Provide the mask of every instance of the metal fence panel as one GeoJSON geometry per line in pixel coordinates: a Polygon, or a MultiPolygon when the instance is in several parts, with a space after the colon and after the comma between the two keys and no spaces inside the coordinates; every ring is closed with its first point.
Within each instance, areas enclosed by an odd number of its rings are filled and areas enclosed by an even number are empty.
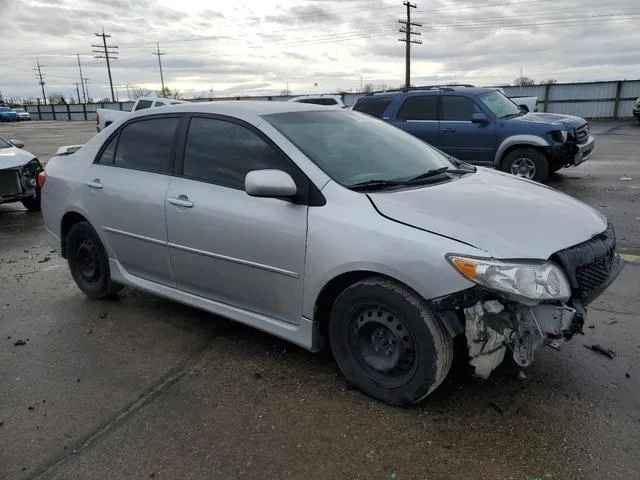
{"type": "Polygon", "coordinates": [[[584,100],[611,99],[615,98],[616,92],[617,82],[609,82],[605,83],[579,84],[555,84],[551,86],[550,97],[550,101],[565,100],[584,100]]]}
{"type": "Polygon", "coordinates": [[[621,94],[621,98],[640,98],[640,81],[626,81],[622,83],[621,94]]]}
{"type": "Polygon", "coordinates": [[[579,116],[585,118],[613,118],[615,102],[613,101],[609,101],[607,102],[573,102],[549,103],[548,112],[579,116]]]}

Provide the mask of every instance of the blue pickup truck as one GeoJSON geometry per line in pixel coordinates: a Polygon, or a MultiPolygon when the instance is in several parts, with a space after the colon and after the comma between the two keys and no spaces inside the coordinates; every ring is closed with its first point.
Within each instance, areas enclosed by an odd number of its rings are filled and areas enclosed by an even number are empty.
{"type": "Polygon", "coordinates": [[[358,98],[352,109],[384,120],[414,135],[457,159],[473,164],[495,168],[540,182],[545,182],[551,173],[564,167],[577,166],[590,158],[594,150],[594,140],[585,119],[568,115],[527,112],[495,88],[484,88],[465,86],[446,86],[440,87],[418,87],[370,93],[358,98]]]}
{"type": "Polygon", "coordinates": [[[16,122],[20,120],[18,113],[9,107],[4,106],[0,106],[0,121],[5,122],[11,122],[15,121],[16,122]]]}

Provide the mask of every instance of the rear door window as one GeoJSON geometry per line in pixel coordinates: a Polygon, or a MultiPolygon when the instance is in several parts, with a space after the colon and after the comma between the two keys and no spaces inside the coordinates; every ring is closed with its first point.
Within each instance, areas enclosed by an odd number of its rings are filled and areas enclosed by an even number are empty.
{"type": "Polygon", "coordinates": [[[353,110],[367,114],[373,116],[377,118],[381,118],[384,113],[391,102],[393,100],[389,98],[368,98],[366,99],[358,100],[354,106],[353,110]]]}
{"type": "Polygon", "coordinates": [[[456,96],[445,96],[442,97],[442,121],[463,121],[470,122],[473,114],[479,111],[472,99],[468,97],[456,96]]]}
{"type": "Polygon", "coordinates": [[[438,95],[421,95],[407,97],[399,110],[397,116],[398,120],[413,120],[434,121],[438,120],[438,95]]]}
{"type": "Polygon", "coordinates": [[[164,174],[169,174],[173,172],[172,157],[172,149],[177,129],[181,118],[177,117],[170,117],[151,118],[133,122],[126,125],[121,129],[113,163],[117,167],[126,168],[164,174]]]}

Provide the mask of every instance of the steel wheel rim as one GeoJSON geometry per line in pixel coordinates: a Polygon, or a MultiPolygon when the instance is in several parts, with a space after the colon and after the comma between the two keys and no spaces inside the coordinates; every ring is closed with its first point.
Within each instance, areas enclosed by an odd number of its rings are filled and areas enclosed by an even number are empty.
{"type": "Polygon", "coordinates": [[[87,238],[83,238],[76,248],[75,256],[76,258],[78,268],[78,272],[87,282],[98,282],[101,274],[101,266],[97,248],[93,241],[87,238]]]}
{"type": "Polygon", "coordinates": [[[349,343],[352,352],[363,369],[379,383],[387,387],[401,386],[411,379],[417,368],[418,358],[415,339],[412,333],[406,326],[402,318],[387,308],[380,305],[368,305],[355,309],[349,319],[348,327],[349,343]]]}
{"type": "Polygon", "coordinates": [[[519,158],[514,161],[511,166],[511,173],[518,176],[530,179],[534,177],[536,172],[536,168],[535,164],[532,159],[524,157],[523,158],[519,158]]]}

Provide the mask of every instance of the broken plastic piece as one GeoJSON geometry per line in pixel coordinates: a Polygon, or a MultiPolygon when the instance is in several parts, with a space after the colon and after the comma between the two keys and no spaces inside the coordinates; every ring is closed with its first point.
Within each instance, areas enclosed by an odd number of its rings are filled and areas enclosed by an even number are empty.
{"type": "Polygon", "coordinates": [[[583,345],[587,348],[602,354],[612,359],[616,357],[616,353],[609,349],[607,349],[598,344],[593,344],[595,345],[583,345]]]}

